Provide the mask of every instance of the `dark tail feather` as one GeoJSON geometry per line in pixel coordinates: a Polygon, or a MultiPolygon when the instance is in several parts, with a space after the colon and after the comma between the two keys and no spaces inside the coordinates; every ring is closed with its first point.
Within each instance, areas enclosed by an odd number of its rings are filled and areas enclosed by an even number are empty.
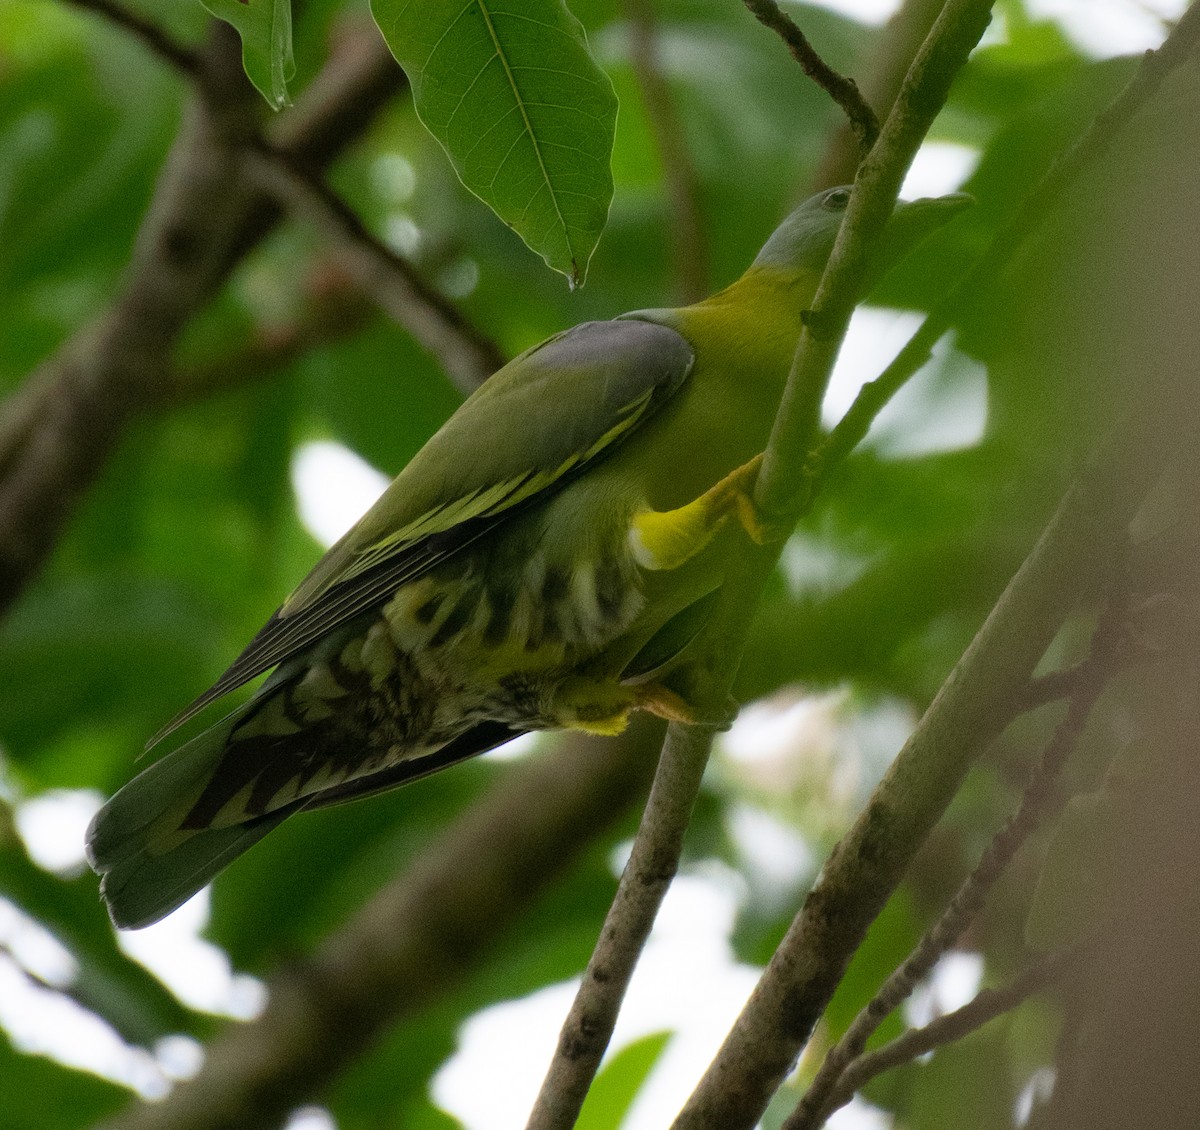
{"type": "Polygon", "coordinates": [[[288,806],[241,825],[195,832],[175,846],[159,853],[148,847],[127,854],[124,859],[102,871],[101,892],[106,901],[112,921],[120,928],[139,928],[152,924],[178,907],[215,877],[219,872],[296,810],[296,806],[288,806]]]}
{"type": "Polygon", "coordinates": [[[179,906],[231,861],[279,823],[298,806],[286,806],[244,824],[213,829],[181,830],[182,821],[213,775],[226,749],[229,734],[245,714],[245,707],[154,763],[122,788],[96,814],[87,832],[86,847],[89,863],[102,877],[101,890],[115,925],[128,928],[147,926],[179,906]]]}
{"type": "Polygon", "coordinates": [[[115,794],[96,815],[87,833],[87,856],[94,870],[102,875],[101,891],[116,926],[133,929],[151,924],[178,907],[230,863],[290,815],[302,808],[321,807],[375,794],[429,774],[495,747],[519,733],[500,723],[482,722],[435,752],[299,799],[243,823],[218,827],[183,827],[227,751],[229,737],[253,703],[154,763],[115,794]]]}

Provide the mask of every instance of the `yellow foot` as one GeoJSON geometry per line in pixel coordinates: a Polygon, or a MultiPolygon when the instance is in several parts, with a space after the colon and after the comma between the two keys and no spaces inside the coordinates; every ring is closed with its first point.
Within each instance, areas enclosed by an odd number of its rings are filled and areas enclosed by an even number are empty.
{"type": "Polygon", "coordinates": [[[748,536],[761,546],[784,539],[789,531],[772,525],[763,518],[753,500],[753,489],[764,457],[759,454],[727,475],[702,495],[684,506],[670,511],[646,511],[634,516],[629,533],[630,545],[638,565],[651,570],[670,570],[680,567],[707,547],[731,515],[735,515],[748,536]]]}

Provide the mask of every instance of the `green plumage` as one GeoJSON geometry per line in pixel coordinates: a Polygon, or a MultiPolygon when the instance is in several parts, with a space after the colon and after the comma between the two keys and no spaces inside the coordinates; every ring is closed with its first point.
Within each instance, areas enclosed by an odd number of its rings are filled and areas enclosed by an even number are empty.
{"type": "MultiPolygon", "coordinates": [[[[408,465],[372,510],[324,557],[216,684],[167,727],[160,738],[212,701],[265,671],[272,672],[247,704],[141,773],[106,804],[89,829],[88,851],[117,925],[142,926],[168,913],[291,812],[370,794],[435,771],[526,731],[562,727],[615,734],[634,708],[687,718],[688,705],[671,683],[724,575],[737,495],[750,480],[739,470],[764,447],[807,307],[836,234],[848,193],[840,188],[812,198],[785,220],[742,279],[707,301],[679,310],[645,311],[568,330],[514,359],[473,395],[408,465]]],[[[958,198],[899,206],[891,224],[899,250],[958,210],[958,198]]]]}

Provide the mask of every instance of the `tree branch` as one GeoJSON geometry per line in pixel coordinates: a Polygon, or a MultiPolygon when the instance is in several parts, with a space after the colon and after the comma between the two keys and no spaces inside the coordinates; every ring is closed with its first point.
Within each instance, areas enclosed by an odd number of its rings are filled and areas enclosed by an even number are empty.
{"type": "MultiPolygon", "coordinates": [[[[245,148],[244,164],[253,183],[290,209],[306,216],[345,247],[347,266],[365,292],[374,296],[381,308],[408,331],[441,365],[463,394],[467,395],[506,361],[498,347],[470,323],[455,306],[423,281],[412,264],[372,234],[357,214],[324,179],[309,160],[291,148],[274,143],[241,124],[234,136],[245,148]]],[[[162,30],[110,0],[68,0],[101,13],[141,38],[154,52],[195,81],[199,94],[219,117],[223,92],[219,87],[209,90],[208,76],[197,60],[173,42],[162,30]]]]}
{"type": "MultiPolygon", "coordinates": [[[[655,790],[663,800],[646,813],[634,845],[634,853],[567,1022],[529,1124],[531,1130],[566,1130],[574,1124],[612,1031],[623,994],[668,884],[662,880],[647,881],[645,868],[652,865],[651,876],[675,874],[687,821],[696,796],[711,740],[711,730],[699,728],[689,732],[674,726],[661,760],[655,790]]],[[[745,543],[743,569],[738,581],[724,586],[698,652],[712,657],[705,670],[698,670],[689,700],[723,710],[757,597],[778,556],[778,545],[761,550],[745,543]]],[[[892,161],[904,160],[905,142],[919,143],[916,114],[906,114],[893,126],[887,151],[892,161]]],[[[927,127],[945,96],[927,99],[927,127]]],[[[894,189],[879,226],[888,219],[895,196],[894,189]]],[[[937,80],[921,79],[937,89],[937,80]]],[[[825,275],[837,269],[832,261],[825,275]]]]}
{"type": "MultiPolygon", "coordinates": [[[[877,42],[863,82],[863,93],[869,105],[878,107],[886,115],[894,104],[912,62],[943,6],[945,0],[906,0],[888,22],[877,42]]],[[[812,183],[813,191],[852,182],[862,155],[858,138],[849,121],[843,121],[829,140],[812,183]]]]}
{"type": "MultiPolygon", "coordinates": [[[[1003,987],[981,990],[969,1003],[919,1028],[911,1030],[872,1052],[860,1055],[847,1066],[821,1114],[820,1121],[825,1121],[837,1109],[847,1104],[866,1083],[884,1072],[906,1064],[938,1048],[963,1038],[998,1017],[1014,1009],[1030,997],[1046,989],[1070,973],[1080,960],[1079,949],[1072,950],[1042,958],[1003,987]]],[[[788,1119],[782,1130],[792,1130],[794,1120],[788,1119]]]]}
{"type": "Polygon", "coordinates": [[[340,244],[346,267],[362,290],[369,295],[438,361],[455,385],[467,396],[506,361],[498,346],[470,323],[456,306],[423,281],[413,265],[372,234],[352,207],[324,180],[284,150],[258,137],[245,148],[242,161],[249,178],[295,213],[306,217],[340,244]]]}
{"type": "Polygon", "coordinates": [[[559,1038],[559,1042],[528,1123],[528,1130],[569,1130],[574,1126],[612,1034],[624,995],[665,894],[677,872],[683,842],[713,739],[712,728],[675,725],[670,726],[637,837],[600,935],[559,1038]]]}
{"type": "MultiPolygon", "coordinates": [[[[211,105],[213,91],[225,91],[229,104],[218,128],[201,104],[190,106],[140,231],[127,270],[109,310],[78,331],[0,406],[0,608],[9,606],[55,545],[79,499],[101,472],[108,455],[134,416],[176,396],[163,370],[185,326],[282,214],[274,199],[247,181],[230,145],[254,134],[259,100],[243,76],[237,35],[224,24],[217,24],[213,43],[198,56],[211,73],[203,82],[211,105]]],[[[373,28],[371,36],[343,35],[331,60],[290,111],[276,118],[271,131],[274,147],[309,169],[332,161],[366,126],[406,80],[373,28]]]]}
{"type": "Polygon", "coordinates": [[[643,793],[661,728],[641,718],[620,739],[603,741],[576,736],[532,761],[514,767],[490,792],[465,811],[391,882],[372,897],[355,916],[319,945],[312,956],[271,978],[267,1008],[254,1022],[229,1026],[210,1046],[201,1072],[160,1102],[133,1105],[97,1130],[265,1130],[280,1125],[297,1105],[316,1097],[371,1044],[481,966],[514,922],[578,859],[584,847],[612,826],[643,793]]]}
{"type": "Polygon", "coordinates": [[[135,36],[153,53],[161,58],[170,66],[194,80],[200,77],[202,70],[202,59],[200,53],[175,41],[165,30],[140,15],[111,0],[65,0],[70,4],[78,8],[95,12],[135,36]]]}
{"type": "Polygon", "coordinates": [[[878,121],[873,110],[863,97],[853,79],[843,76],[828,65],[814,49],[802,31],[791,18],[782,12],[775,0],[743,0],[748,10],[765,26],[779,35],[796,61],[800,64],[806,75],[824,89],[847,116],[851,128],[858,141],[860,156],[868,153],[874,145],[879,131],[878,121]]]}
{"type": "MultiPolygon", "coordinates": [[[[1163,419],[1194,416],[1188,405],[1155,405],[1153,419],[1126,422],[1119,435],[1101,451],[1088,473],[1067,493],[1053,518],[877,787],[859,818],[835,849],[722,1048],[675,1124],[682,1129],[751,1127],[794,1062],[868,928],[902,878],[909,863],[957,791],[974,758],[1014,715],[1022,687],[1079,596],[1107,576],[1125,527],[1147,488],[1170,455],[1171,444],[1163,442],[1163,419]]],[[[1166,433],[1181,442],[1179,421],[1166,433]]]]}
{"type": "Polygon", "coordinates": [[[784,1125],[784,1130],[813,1130],[828,1116],[830,1099],[851,1062],[862,1054],[867,1042],[881,1023],[907,998],[980,911],[988,893],[1029,835],[1036,829],[1044,812],[1059,800],[1053,784],[1079,738],[1094,705],[1111,676],[1113,659],[1124,636],[1129,593],[1122,583],[1113,596],[1094,633],[1090,651],[1077,678],[1066,715],[1056,729],[1026,787],[1016,811],[997,834],[936,923],[925,934],[908,958],[894,971],[828,1054],[802,1099],[784,1125]]]}

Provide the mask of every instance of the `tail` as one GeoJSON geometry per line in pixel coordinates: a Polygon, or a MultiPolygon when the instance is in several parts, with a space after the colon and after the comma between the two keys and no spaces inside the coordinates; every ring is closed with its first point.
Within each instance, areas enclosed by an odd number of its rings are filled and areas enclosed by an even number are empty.
{"type": "Polygon", "coordinates": [[[87,857],[94,870],[102,876],[101,890],[114,924],[125,929],[147,926],[179,906],[237,857],[299,807],[292,803],[241,824],[212,828],[181,828],[182,822],[214,774],[225,752],[230,734],[243,717],[245,707],[160,759],[119,790],[95,815],[86,836],[87,857]]]}
{"type": "Polygon", "coordinates": [[[89,864],[102,876],[101,891],[113,922],[120,928],[142,928],[169,914],[291,814],[301,809],[341,803],[397,787],[493,748],[521,732],[499,722],[483,721],[428,753],[347,780],[342,773],[314,784],[314,773],[306,772],[307,787],[297,783],[304,754],[321,747],[316,731],[263,741],[231,736],[271,698],[260,694],[224,720],[158,760],[116,793],[96,814],[87,832],[86,847],[89,864]],[[266,782],[264,808],[246,810],[244,801],[252,799],[256,782],[266,782]]]}

